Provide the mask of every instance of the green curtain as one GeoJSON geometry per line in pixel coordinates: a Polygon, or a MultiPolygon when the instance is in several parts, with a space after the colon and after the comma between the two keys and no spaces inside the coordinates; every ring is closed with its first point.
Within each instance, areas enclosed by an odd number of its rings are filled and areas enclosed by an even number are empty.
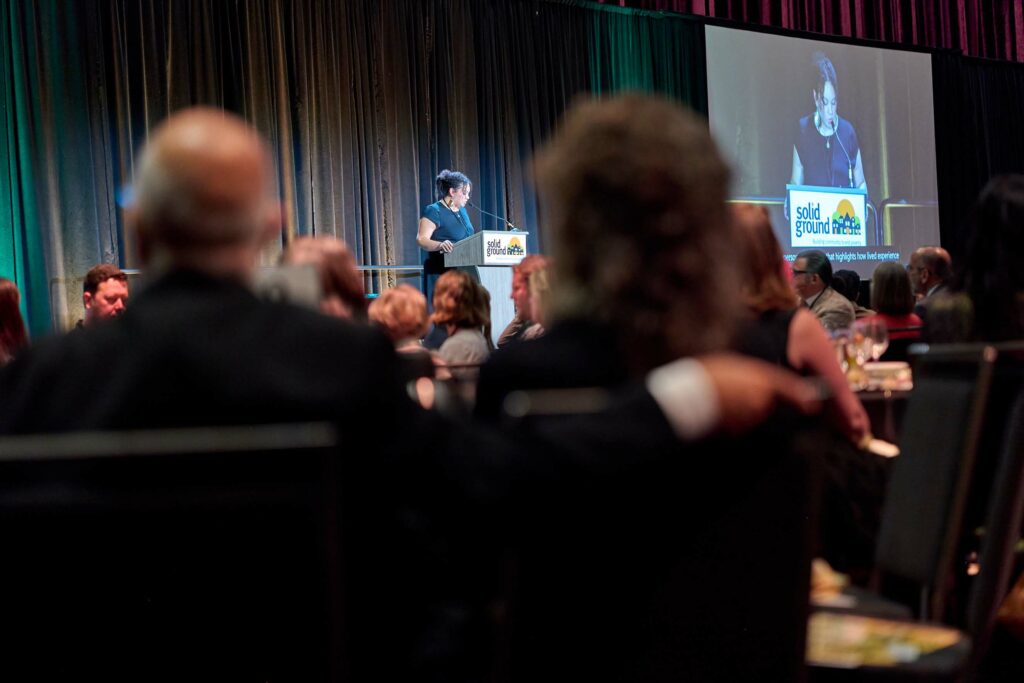
{"type": "Polygon", "coordinates": [[[21,3],[11,2],[0,15],[0,44],[3,48],[3,57],[0,61],[0,111],[3,117],[4,134],[0,136],[0,275],[14,281],[21,292],[22,312],[33,336],[45,333],[51,326],[48,280],[41,238],[42,225],[35,190],[37,175],[32,153],[38,143],[38,130],[35,117],[38,101],[33,98],[34,75],[31,68],[37,53],[35,38],[38,34],[33,16],[23,16],[21,3]]]}
{"type": "MultiPolygon", "coordinates": [[[[67,327],[80,315],[81,277],[98,261],[136,267],[132,240],[114,197],[131,181],[133,161],[152,128],[172,111],[198,103],[238,112],[266,136],[274,150],[277,185],[286,209],[283,243],[297,234],[327,234],[345,238],[362,264],[416,264],[422,260],[414,236],[421,208],[434,200],[433,178],[443,167],[463,170],[474,182],[474,202],[530,231],[530,250],[545,249],[544,226],[530,178],[530,160],[574,97],[599,96],[626,89],[657,91],[706,111],[702,26],[674,15],[618,9],[575,0],[345,0],[247,0],[227,3],[219,0],[43,0],[33,3],[9,3],[3,17],[2,105],[8,126],[0,157],[4,244],[0,257],[24,290],[33,331],[50,326],[67,327]]],[[[366,282],[371,291],[394,282],[402,275],[392,271],[366,282]]],[[[495,220],[471,211],[477,228],[495,228],[495,220]]],[[[264,255],[269,264],[281,245],[264,255]]]]}
{"type": "Polygon", "coordinates": [[[662,93],[679,100],[702,113],[707,114],[707,96],[703,23],[674,14],[634,10],[607,6],[603,12],[591,12],[590,50],[588,58],[591,91],[597,94],[634,90],[662,93]]]}

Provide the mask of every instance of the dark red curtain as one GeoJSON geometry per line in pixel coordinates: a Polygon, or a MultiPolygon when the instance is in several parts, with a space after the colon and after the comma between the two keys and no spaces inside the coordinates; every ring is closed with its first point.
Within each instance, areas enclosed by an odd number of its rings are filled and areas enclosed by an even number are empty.
{"type": "Polygon", "coordinates": [[[596,0],[601,3],[635,8],[670,11],[802,31],[891,42],[924,47],[954,49],[973,56],[1024,62],[1024,0],[931,0],[927,2],[908,2],[904,0],[596,0]]]}

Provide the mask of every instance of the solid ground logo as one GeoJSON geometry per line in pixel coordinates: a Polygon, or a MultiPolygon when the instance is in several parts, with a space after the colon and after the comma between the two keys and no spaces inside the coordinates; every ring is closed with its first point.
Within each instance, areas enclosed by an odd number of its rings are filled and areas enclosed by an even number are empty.
{"type": "Polygon", "coordinates": [[[525,256],[525,249],[520,238],[516,237],[511,237],[506,244],[502,245],[502,239],[498,238],[486,241],[486,254],[488,257],[495,256],[525,256]]]}

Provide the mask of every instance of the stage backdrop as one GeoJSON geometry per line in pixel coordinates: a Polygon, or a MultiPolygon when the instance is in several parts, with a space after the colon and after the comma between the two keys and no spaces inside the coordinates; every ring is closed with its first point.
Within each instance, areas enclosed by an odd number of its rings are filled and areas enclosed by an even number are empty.
{"type": "MultiPolygon", "coordinates": [[[[0,113],[5,129],[0,136],[0,275],[17,279],[33,334],[66,325],[80,314],[80,277],[97,261],[136,266],[115,197],[131,176],[132,159],[152,126],[173,110],[198,102],[223,107],[250,119],[274,145],[280,192],[287,205],[287,237],[297,233],[336,234],[351,242],[362,264],[418,262],[414,233],[420,207],[433,199],[433,175],[443,167],[459,167],[473,178],[475,200],[487,210],[506,214],[537,237],[529,247],[544,248],[544,228],[528,178],[529,159],[573,96],[636,88],[665,92],[706,112],[703,28],[695,19],[567,0],[299,0],[79,0],[0,3],[0,113]]],[[[935,55],[935,119],[942,242],[956,251],[966,209],[991,172],[1024,171],[1024,134],[1017,122],[1024,119],[1024,66],[968,59],[953,53],[935,55]]],[[[735,19],[937,46],[961,47],[980,55],[1018,57],[1021,0],[1014,0],[1013,22],[999,22],[980,0],[946,0],[925,16],[852,0],[837,3],[765,3],[678,2],[680,8],[735,19]]],[[[473,213],[476,227],[495,226],[473,213]]],[[[666,9],[673,0],[660,0],[651,5],[666,9]]]]}
{"type": "MultiPolygon", "coordinates": [[[[197,103],[223,107],[248,119],[272,142],[279,190],[287,208],[284,241],[298,234],[337,235],[352,244],[360,264],[417,264],[421,258],[414,236],[421,206],[434,201],[433,179],[442,167],[464,170],[474,182],[473,202],[531,231],[530,250],[545,249],[544,228],[529,180],[530,159],[573,97],[634,88],[664,92],[704,111],[703,27],[684,18],[576,2],[444,0],[249,1],[193,0],[42,0],[32,3],[4,3],[0,16],[0,107],[6,128],[0,147],[0,275],[14,277],[24,291],[32,333],[69,325],[80,315],[80,280],[88,268],[100,261],[135,267],[131,235],[125,235],[117,196],[131,178],[133,160],[151,128],[172,111],[197,103]]],[[[476,228],[495,228],[496,222],[470,210],[476,228]]],[[[389,271],[382,282],[367,278],[371,291],[401,276],[389,271]]],[[[264,257],[271,262],[280,246],[264,257]]]]}

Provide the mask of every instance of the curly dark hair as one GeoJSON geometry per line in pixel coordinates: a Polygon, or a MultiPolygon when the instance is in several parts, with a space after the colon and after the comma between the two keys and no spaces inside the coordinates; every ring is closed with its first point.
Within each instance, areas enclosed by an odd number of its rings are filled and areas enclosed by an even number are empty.
{"type": "Polygon", "coordinates": [[[736,284],[733,231],[725,203],[731,173],[714,144],[705,121],[665,98],[634,94],[598,101],[585,100],[571,108],[553,139],[540,152],[536,160],[536,176],[546,223],[554,233],[553,274],[558,283],[551,300],[553,318],[592,318],[609,324],[620,336],[620,345],[632,370],[642,372],[673,359],[724,346],[731,332],[735,313],[723,291],[736,284]]]}
{"type": "Polygon", "coordinates": [[[813,54],[811,58],[813,78],[813,88],[819,95],[823,94],[825,83],[832,83],[834,90],[838,96],[837,74],[833,64],[825,53],[818,51],[813,54]]]}
{"type": "Polygon", "coordinates": [[[442,199],[447,198],[451,189],[459,189],[466,185],[472,185],[470,179],[462,172],[445,169],[440,172],[436,178],[435,183],[438,199],[442,199]]]}

